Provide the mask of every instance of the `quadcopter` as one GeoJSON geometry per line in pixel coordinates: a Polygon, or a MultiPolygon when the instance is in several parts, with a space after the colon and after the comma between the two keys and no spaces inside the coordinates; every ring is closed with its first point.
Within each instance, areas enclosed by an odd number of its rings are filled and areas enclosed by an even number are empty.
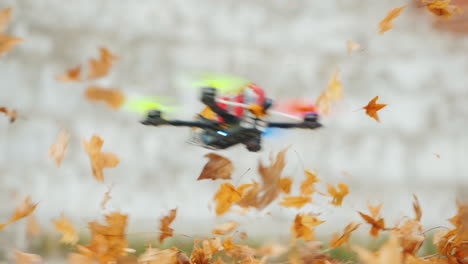
{"type": "Polygon", "coordinates": [[[265,91],[253,83],[248,83],[242,86],[236,93],[228,95],[223,95],[222,90],[215,87],[203,87],[201,94],[201,102],[205,105],[205,109],[196,115],[195,119],[190,121],[165,119],[161,110],[157,109],[150,110],[145,119],[140,123],[150,126],[164,126],[191,127],[193,132],[191,142],[200,146],[211,149],[225,149],[238,144],[243,144],[250,152],[257,152],[261,150],[262,136],[268,128],[279,128],[286,129],[290,128],[311,129],[316,129],[322,126],[318,120],[319,116],[313,107],[306,111],[302,117],[273,110],[273,101],[265,96],[265,91]],[[275,114],[285,116],[296,120],[298,122],[271,122],[267,121],[269,116],[275,114]]]}

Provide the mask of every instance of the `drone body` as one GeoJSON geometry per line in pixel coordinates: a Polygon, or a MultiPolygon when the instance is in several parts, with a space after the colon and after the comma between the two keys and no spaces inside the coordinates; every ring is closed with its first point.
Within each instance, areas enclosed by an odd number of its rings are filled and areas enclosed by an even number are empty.
{"type": "Polygon", "coordinates": [[[238,93],[229,95],[218,95],[218,89],[211,87],[206,87],[202,88],[201,102],[206,106],[204,110],[195,117],[193,121],[169,120],[162,118],[160,110],[151,110],[142,124],[146,125],[157,126],[167,125],[193,127],[193,132],[192,142],[207,148],[214,149],[225,149],[238,144],[244,144],[249,151],[256,152],[261,150],[261,143],[262,135],[267,128],[292,128],[315,129],[322,126],[318,121],[318,115],[314,112],[308,112],[301,118],[294,116],[295,119],[301,121],[294,123],[270,122],[265,119],[272,113],[280,113],[275,111],[269,110],[273,105],[272,100],[265,97],[264,91],[253,83],[250,83],[242,88],[238,93]]]}

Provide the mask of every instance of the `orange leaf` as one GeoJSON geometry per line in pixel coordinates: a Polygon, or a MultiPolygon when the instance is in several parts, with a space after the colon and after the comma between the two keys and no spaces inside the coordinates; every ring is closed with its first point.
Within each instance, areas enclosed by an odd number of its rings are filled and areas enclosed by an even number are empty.
{"type": "Polygon", "coordinates": [[[189,262],[187,256],[175,247],[170,248],[168,249],[162,250],[155,248],[149,248],[146,249],[144,253],[138,257],[138,264],[158,264],[162,263],[167,264],[188,264],[189,262]]]}
{"type": "Polygon", "coordinates": [[[284,197],[280,204],[281,205],[285,207],[294,207],[299,209],[303,207],[305,204],[313,202],[311,197],[303,196],[290,196],[288,197],[284,197]]]}
{"type": "Polygon", "coordinates": [[[377,99],[380,97],[376,96],[368,103],[369,104],[361,109],[366,109],[366,114],[371,117],[375,119],[376,121],[380,122],[380,120],[376,112],[388,105],[384,104],[376,104],[377,99]]]}
{"type": "Polygon", "coordinates": [[[59,231],[62,235],[62,237],[60,241],[61,242],[65,244],[69,244],[73,245],[77,243],[79,239],[78,233],[74,227],[70,222],[68,218],[66,218],[62,213],[60,220],[53,220],[54,225],[58,232],[59,231]]]}
{"type": "Polygon", "coordinates": [[[0,33],[4,32],[7,25],[11,17],[12,8],[7,8],[0,11],[0,33]]]}
{"type": "Polygon", "coordinates": [[[314,186],[314,184],[320,182],[320,179],[318,179],[317,175],[313,173],[308,169],[307,168],[304,172],[306,176],[306,179],[301,183],[300,190],[302,195],[309,195],[313,194],[316,190],[314,186]]]}
{"type": "Polygon", "coordinates": [[[104,197],[102,201],[101,202],[101,209],[105,211],[106,205],[108,202],[112,197],[110,194],[110,193],[112,189],[112,187],[109,187],[108,191],[104,194],[104,197]]]}
{"type": "Polygon", "coordinates": [[[345,196],[349,194],[349,189],[347,185],[343,183],[339,183],[338,186],[338,190],[332,185],[328,183],[327,184],[327,191],[329,195],[333,197],[333,201],[332,199],[331,203],[336,206],[341,206],[343,200],[345,196]]]}
{"type": "Polygon", "coordinates": [[[10,51],[14,49],[16,45],[24,41],[23,39],[10,36],[6,35],[0,33],[0,54],[2,54],[10,51]]]}
{"type": "Polygon", "coordinates": [[[83,144],[87,153],[88,153],[90,159],[91,165],[93,171],[93,175],[98,181],[102,182],[104,181],[103,170],[105,168],[111,168],[115,167],[119,164],[120,160],[115,154],[111,153],[104,153],[100,151],[104,142],[99,136],[93,136],[89,142],[83,139],[83,144]]]}
{"type": "Polygon", "coordinates": [[[174,236],[173,235],[174,230],[168,226],[175,220],[177,213],[177,208],[171,210],[168,216],[164,216],[160,221],[161,225],[160,229],[161,233],[159,237],[159,242],[161,243],[163,242],[165,238],[170,237],[174,236]]]}
{"type": "Polygon", "coordinates": [[[403,10],[408,6],[406,5],[403,6],[398,8],[396,8],[391,10],[383,20],[379,23],[379,27],[380,29],[379,34],[382,34],[389,30],[393,28],[394,26],[392,23],[393,20],[398,17],[403,10]]]}
{"type": "Polygon", "coordinates": [[[355,246],[354,245],[353,249],[357,254],[360,260],[365,264],[401,264],[403,259],[401,248],[399,244],[397,236],[392,235],[388,241],[374,254],[370,252],[366,249],[355,246]]]}
{"type": "Polygon", "coordinates": [[[342,245],[347,242],[350,238],[352,232],[356,230],[361,224],[356,222],[352,222],[346,226],[344,230],[342,235],[338,236],[330,242],[330,244],[329,248],[334,249],[332,248],[336,248],[342,245]]]}
{"type": "Polygon", "coordinates": [[[413,205],[413,206],[415,212],[415,216],[416,214],[415,219],[416,221],[420,221],[422,216],[422,212],[419,201],[416,195],[413,195],[414,200],[413,205]]]}
{"type": "Polygon", "coordinates": [[[26,199],[17,206],[13,215],[10,219],[10,220],[3,224],[0,224],[0,230],[4,229],[6,226],[12,223],[28,216],[33,213],[33,212],[36,208],[38,204],[39,203],[33,204],[32,205],[31,200],[29,196],[26,199]]]}
{"type": "Polygon", "coordinates": [[[36,216],[33,214],[31,214],[27,219],[27,234],[29,238],[36,236],[41,232],[41,228],[38,221],[36,216]]]}
{"type": "Polygon", "coordinates": [[[18,250],[16,250],[15,257],[16,264],[42,264],[43,262],[41,256],[34,254],[25,253],[18,250]]]}
{"type": "Polygon", "coordinates": [[[307,241],[315,239],[315,236],[313,228],[325,222],[326,221],[319,220],[316,216],[318,215],[314,215],[310,213],[305,213],[307,214],[297,214],[295,218],[294,223],[291,228],[294,238],[299,239],[297,238],[302,238],[307,241]]]}
{"type": "Polygon", "coordinates": [[[85,91],[85,98],[89,100],[94,102],[97,101],[101,101],[105,103],[110,107],[114,109],[118,109],[119,108],[123,105],[125,101],[125,97],[123,93],[118,90],[114,89],[108,89],[95,86],[89,86],[85,91]]]}
{"type": "Polygon", "coordinates": [[[285,178],[281,178],[279,182],[279,187],[284,193],[289,194],[291,192],[291,188],[293,181],[294,180],[290,177],[283,177],[285,178]]]}
{"type": "Polygon", "coordinates": [[[210,261],[214,254],[215,254],[222,250],[222,246],[221,241],[219,237],[214,238],[210,239],[205,239],[201,241],[195,239],[194,247],[190,258],[191,259],[191,263],[196,264],[211,264],[211,261],[210,261]],[[200,242],[201,242],[202,246],[202,247],[199,246],[200,242]]]}
{"type": "Polygon", "coordinates": [[[49,149],[49,156],[56,160],[55,161],[58,167],[60,167],[62,161],[65,155],[69,140],[70,136],[69,132],[66,130],[62,129],[59,133],[56,142],[52,144],[50,148],[49,149]]]}
{"type": "Polygon", "coordinates": [[[110,53],[106,48],[102,47],[100,49],[100,59],[90,59],[89,64],[90,69],[89,70],[88,78],[90,79],[94,79],[102,77],[108,74],[113,64],[114,60],[118,59],[118,57],[110,53]]]}
{"type": "Polygon", "coordinates": [[[448,19],[454,16],[455,15],[459,15],[463,13],[463,10],[459,7],[450,4],[451,0],[431,0],[433,1],[422,0],[421,2],[426,4],[426,8],[432,13],[437,16],[442,17],[446,19],[448,19]]]}
{"type": "Polygon", "coordinates": [[[349,40],[346,42],[348,49],[348,54],[359,49],[360,48],[360,44],[349,40]]]}
{"type": "Polygon", "coordinates": [[[317,106],[319,112],[325,115],[330,113],[331,109],[332,103],[343,98],[343,90],[341,82],[338,79],[339,69],[335,71],[335,72],[325,91],[319,96],[316,102],[316,108],[317,106]]]}
{"type": "Polygon", "coordinates": [[[380,211],[382,207],[383,204],[381,203],[375,206],[371,206],[373,205],[368,204],[368,208],[371,213],[372,217],[375,218],[379,217],[380,213],[380,211]]]}
{"type": "Polygon", "coordinates": [[[241,199],[241,195],[232,184],[228,183],[223,183],[218,191],[215,195],[214,199],[217,203],[216,208],[216,213],[217,215],[221,215],[225,213],[230,209],[233,204],[241,199]]]}
{"type": "Polygon", "coordinates": [[[372,227],[370,231],[370,234],[375,237],[378,237],[379,235],[380,230],[384,230],[385,228],[384,219],[382,218],[374,218],[368,215],[358,212],[361,216],[368,224],[372,225],[372,227]]]}
{"type": "Polygon", "coordinates": [[[10,110],[5,107],[0,107],[0,112],[4,113],[6,116],[10,118],[10,123],[14,122],[17,118],[17,114],[16,110],[10,110]]]}
{"type": "Polygon", "coordinates": [[[68,69],[66,75],[59,76],[56,78],[57,80],[65,82],[80,81],[81,68],[82,67],[78,65],[78,66],[74,68],[68,69]]]}
{"type": "Polygon", "coordinates": [[[234,166],[230,160],[222,156],[215,153],[209,153],[204,156],[210,159],[209,160],[203,169],[200,175],[197,180],[209,179],[213,180],[220,179],[231,179],[231,175],[234,170],[234,166]]]}
{"type": "Polygon", "coordinates": [[[219,235],[224,235],[230,233],[235,230],[238,226],[239,225],[237,222],[233,221],[230,221],[223,224],[216,226],[211,233],[219,235]]]}

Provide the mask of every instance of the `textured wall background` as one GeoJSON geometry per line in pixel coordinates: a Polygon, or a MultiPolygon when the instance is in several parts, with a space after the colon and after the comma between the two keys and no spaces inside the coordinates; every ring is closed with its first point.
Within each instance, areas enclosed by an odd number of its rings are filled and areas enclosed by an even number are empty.
{"type": "MultiPolygon", "coordinates": [[[[43,224],[65,212],[84,230],[87,222],[100,216],[99,204],[108,185],[114,185],[110,207],[130,214],[130,229],[147,231],[157,229],[157,219],[171,208],[179,207],[179,214],[174,224],[177,233],[197,233],[209,231],[213,223],[237,217],[233,213],[219,219],[207,208],[220,182],[195,181],[206,161],[202,156],[209,151],[185,143],[189,130],[170,128],[152,129],[138,124],[139,116],[110,110],[104,106],[86,101],[82,95],[86,84],[63,84],[53,78],[66,69],[97,55],[98,47],[104,45],[121,57],[111,74],[97,83],[132,93],[174,96],[184,102],[185,118],[201,107],[196,93],[176,84],[179,74],[201,71],[227,72],[251,79],[262,87],[274,98],[306,97],[315,98],[325,88],[335,69],[341,68],[340,79],[344,86],[345,98],[334,116],[323,120],[326,127],[318,132],[292,131],[276,138],[267,139],[263,153],[247,153],[243,147],[222,151],[237,167],[235,181],[249,168],[253,169],[239,180],[245,182],[256,175],[255,170],[258,160],[268,158],[268,153],[291,145],[286,172],[301,181],[303,167],[317,169],[321,178],[330,183],[347,182],[352,192],[340,210],[321,205],[305,208],[321,212],[328,221],[320,230],[341,230],[345,223],[359,217],[353,210],[364,210],[367,201],[384,203],[383,214],[391,222],[404,215],[411,214],[411,194],[419,194],[424,211],[423,221],[429,226],[447,224],[444,219],[453,213],[455,196],[468,192],[468,136],[466,132],[468,111],[467,61],[468,38],[432,29],[433,18],[423,10],[410,7],[395,21],[395,28],[383,35],[377,35],[377,23],[393,8],[403,5],[405,1],[338,0],[334,1],[232,0],[167,1],[87,0],[65,2],[56,0],[1,0],[0,9],[13,6],[15,15],[7,32],[27,40],[0,60],[0,104],[18,109],[21,119],[10,125],[6,118],[0,117],[0,219],[6,219],[16,204],[12,199],[12,192],[20,199],[29,194],[41,203],[36,213],[43,224]],[[104,150],[118,154],[122,161],[117,168],[105,170],[106,184],[100,184],[93,179],[88,159],[81,142],[95,134],[105,139],[104,150]],[[72,136],[68,152],[60,169],[46,155],[61,127],[70,129],[72,136]],[[358,110],[376,95],[389,106],[379,113],[382,123],[377,123],[358,110]],[[363,44],[363,51],[347,55],[345,40],[352,40],[363,44]],[[352,177],[344,176],[342,171],[351,172],[352,177]]],[[[267,209],[262,213],[251,213],[240,219],[250,232],[273,235],[288,234],[295,210],[267,209]],[[265,212],[273,210],[273,216],[265,216],[265,212]]],[[[18,228],[6,232],[19,232],[18,228]]]]}

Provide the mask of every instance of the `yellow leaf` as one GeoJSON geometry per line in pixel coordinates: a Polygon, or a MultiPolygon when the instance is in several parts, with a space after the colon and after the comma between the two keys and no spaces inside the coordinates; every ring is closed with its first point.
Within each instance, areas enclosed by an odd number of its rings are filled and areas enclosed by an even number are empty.
{"type": "Polygon", "coordinates": [[[103,88],[95,86],[89,86],[85,91],[85,98],[89,100],[94,102],[97,101],[101,101],[105,103],[110,107],[113,109],[118,109],[123,105],[125,101],[125,97],[123,93],[120,91],[115,89],[111,89],[103,88]]]}
{"type": "Polygon", "coordinates": [[[288,197],[284,197],[280,204],[281,205],[285,207],[289,207],[302,208],[305,204],[313,202],[311,197],[303,196],[290,196],[288,197]]]}
{"type": "Polygon", "coordinates": [[[383,20],[379,23],[379,27],[380,29],[379,34],[382,34],[389,30],[393,28],[394,26],[392,23],[393,20],[398,17],[403,10],[408,6],[406,5],[403,6],[398,8],[396,8],[391,10],[383,20]]]}
{"type": "Polygon", "coordinates": [[[338,190],[332,185],[328,183],[327,184],[328,188],[327,189],[328,194],[333,197],[333,201],[332,199],[331,203],[336,206],[341,206],[343,200],[345,196],[349,194],[349,189],[347,185],[343,183],[339,183],[338,186],[338,190]]]}
{"type": "Polygon", "coordinates": [[[59,231],[62,235],[62,237],[60,241],[61,242],[65,244],[69,244],[73,245],[77,243],[79,239],[78,233],[74,227],[70,222],[68,218],[66,218],[62,213],[60,220],[53,220],[54,225],[58,232],[59,231]]]}
{"type": "Polygon", "coordinates": [[[349,40],[346,42],[348,49],[348,53],[350,53],[359,49],[360,48],[360,44],[349,40]]]}
{"type": "Polygon", "coordinates": [[[6,226],[25,217],[26,217],[33,213],[33,212],[36,208],[38,204],[39,203],[33,204],[32,205],[31,200],[29,196],[24,200],[24,201],[17,206],[13,215],[10,219],[10,220],[3,224],[0,224],[0,230],[4,229],[6,226]]]}
{"type": "Polygon", "coordinates": [[[396,236],[392,235],[388,241],[374,254],[370,252],[366,249],[354,246],[353,249],[357,254],[360,260],[362,260],[364,264],[401,264],[403,259],[402,252],[401,248],[398,242],[398,238],[396,236]]]}
{"type": "Polygon", "coordinates": [[[230,233],[235,230],[238,226],[239,225],[237,222],[233,221],[230,221],[223,224],[216,226],[211,233],[219,235],[224,235],[230,233]]]}
{"type": "Polygon", "coordinates": [[[10,36],[6,35],[0,33],[0,54],[2,54],[10,51],[14,49],[16,45],[24,41],[23,39],[10,36]]]}
{"type": "Polygon", "coordinates": [[[103,170],[105,168],[111,168],[115,167],[119,164],[120,160],[115,154],[111,153],[106,153],[100,152],[104,142],[99,136],[93,136],[89,142],[83,139],[83,144],[85,149],[88,154],[91,164],[93,175],[98,181],[102,182],[104,181],[103,170]]]}
{"type": "Polygon", "coordinates": [[[437,16],[442,17],[446,19],[448,19],[454,16],[455,15],[459,15],[463,13],[463,10],[459,7],[450,4],[451,0],[431,0],[433,1],[422,0],[421,2],[426,4],[426,8],[432,13],[437,16]]]}
{"type": "Polygon", "coordinates": [[[279,183],[279,187],[284,193],[289,194],[291,192],[291,188],[293,181],[294,180],[290,177],[284,177],[282,178],[281,178],[279,183]]]}
{"type": "Polygon", "coordinates": [[[319,220],[316,215],[314,215],[310,213],[305,213],[307,214],[297,214],[295,218],[294,222],[291,228],[294,238],[299,239],[297,238],[302,238],[307,241],[315,239],[314,228],[315,227],[325,222],[326,221],[319,220]]]}
{"type": "Polygon", "coordinates": [[[343,232],[343,234],[338,236],[330,242],[330,246],[329,246],[331,249],[336,248],[342,245],[347,242],[350,238],[352,232],[356,230],[361,224],[357,222],[352,222],[346,226],[343,232]]]}
{"type": "Polygon", "coordinates": [[[221,215],[225,213],[230,209],[233,204],[241,199],[241,195],[237,192],[235,187],[232,184],[228,183],[223,183],[220,187],[214,198],[215,202],[217,202],[216,207],[216,213],[217,215],[221,215]]]}
{"type": "Polygon", "coordinates": [[[306,178],[301,184],[300,189],[302,195],[309,195],[313,194],[316,190],[314,186],[314,184],[320,182],[320,179],[318,179],[317,175],[311,172],[311,171],[307,169],[303,171],[305,172],[306,178]]]}
{"type": "Polygon", "coordinates": [[[91,59],[89,62],[89,71],[88,78],[90,79],[94,79],[102,77],[108,74],[113,64],[114,60],[118,59],[118,57],[110,53],[106,48],[102,47],[100,49],[100,58],[98,59],[91,59]]]}
{"type": "Polygon", "coordinates": [[[12,8],[7,8],[0,11],[0,33],[4,32],[7,25],[11,17],[12,8]]]}
{"type": "Polygon", "coordinates": [[[53,143],[49,149],[49,156],[53,158],[55,161],[58,167],[60,167],[62,161],[65,155],[69,140],[70,136],[70,133],[66,130],[62,129],[59,133],[57,139],[55,143],[53,143]]]}

